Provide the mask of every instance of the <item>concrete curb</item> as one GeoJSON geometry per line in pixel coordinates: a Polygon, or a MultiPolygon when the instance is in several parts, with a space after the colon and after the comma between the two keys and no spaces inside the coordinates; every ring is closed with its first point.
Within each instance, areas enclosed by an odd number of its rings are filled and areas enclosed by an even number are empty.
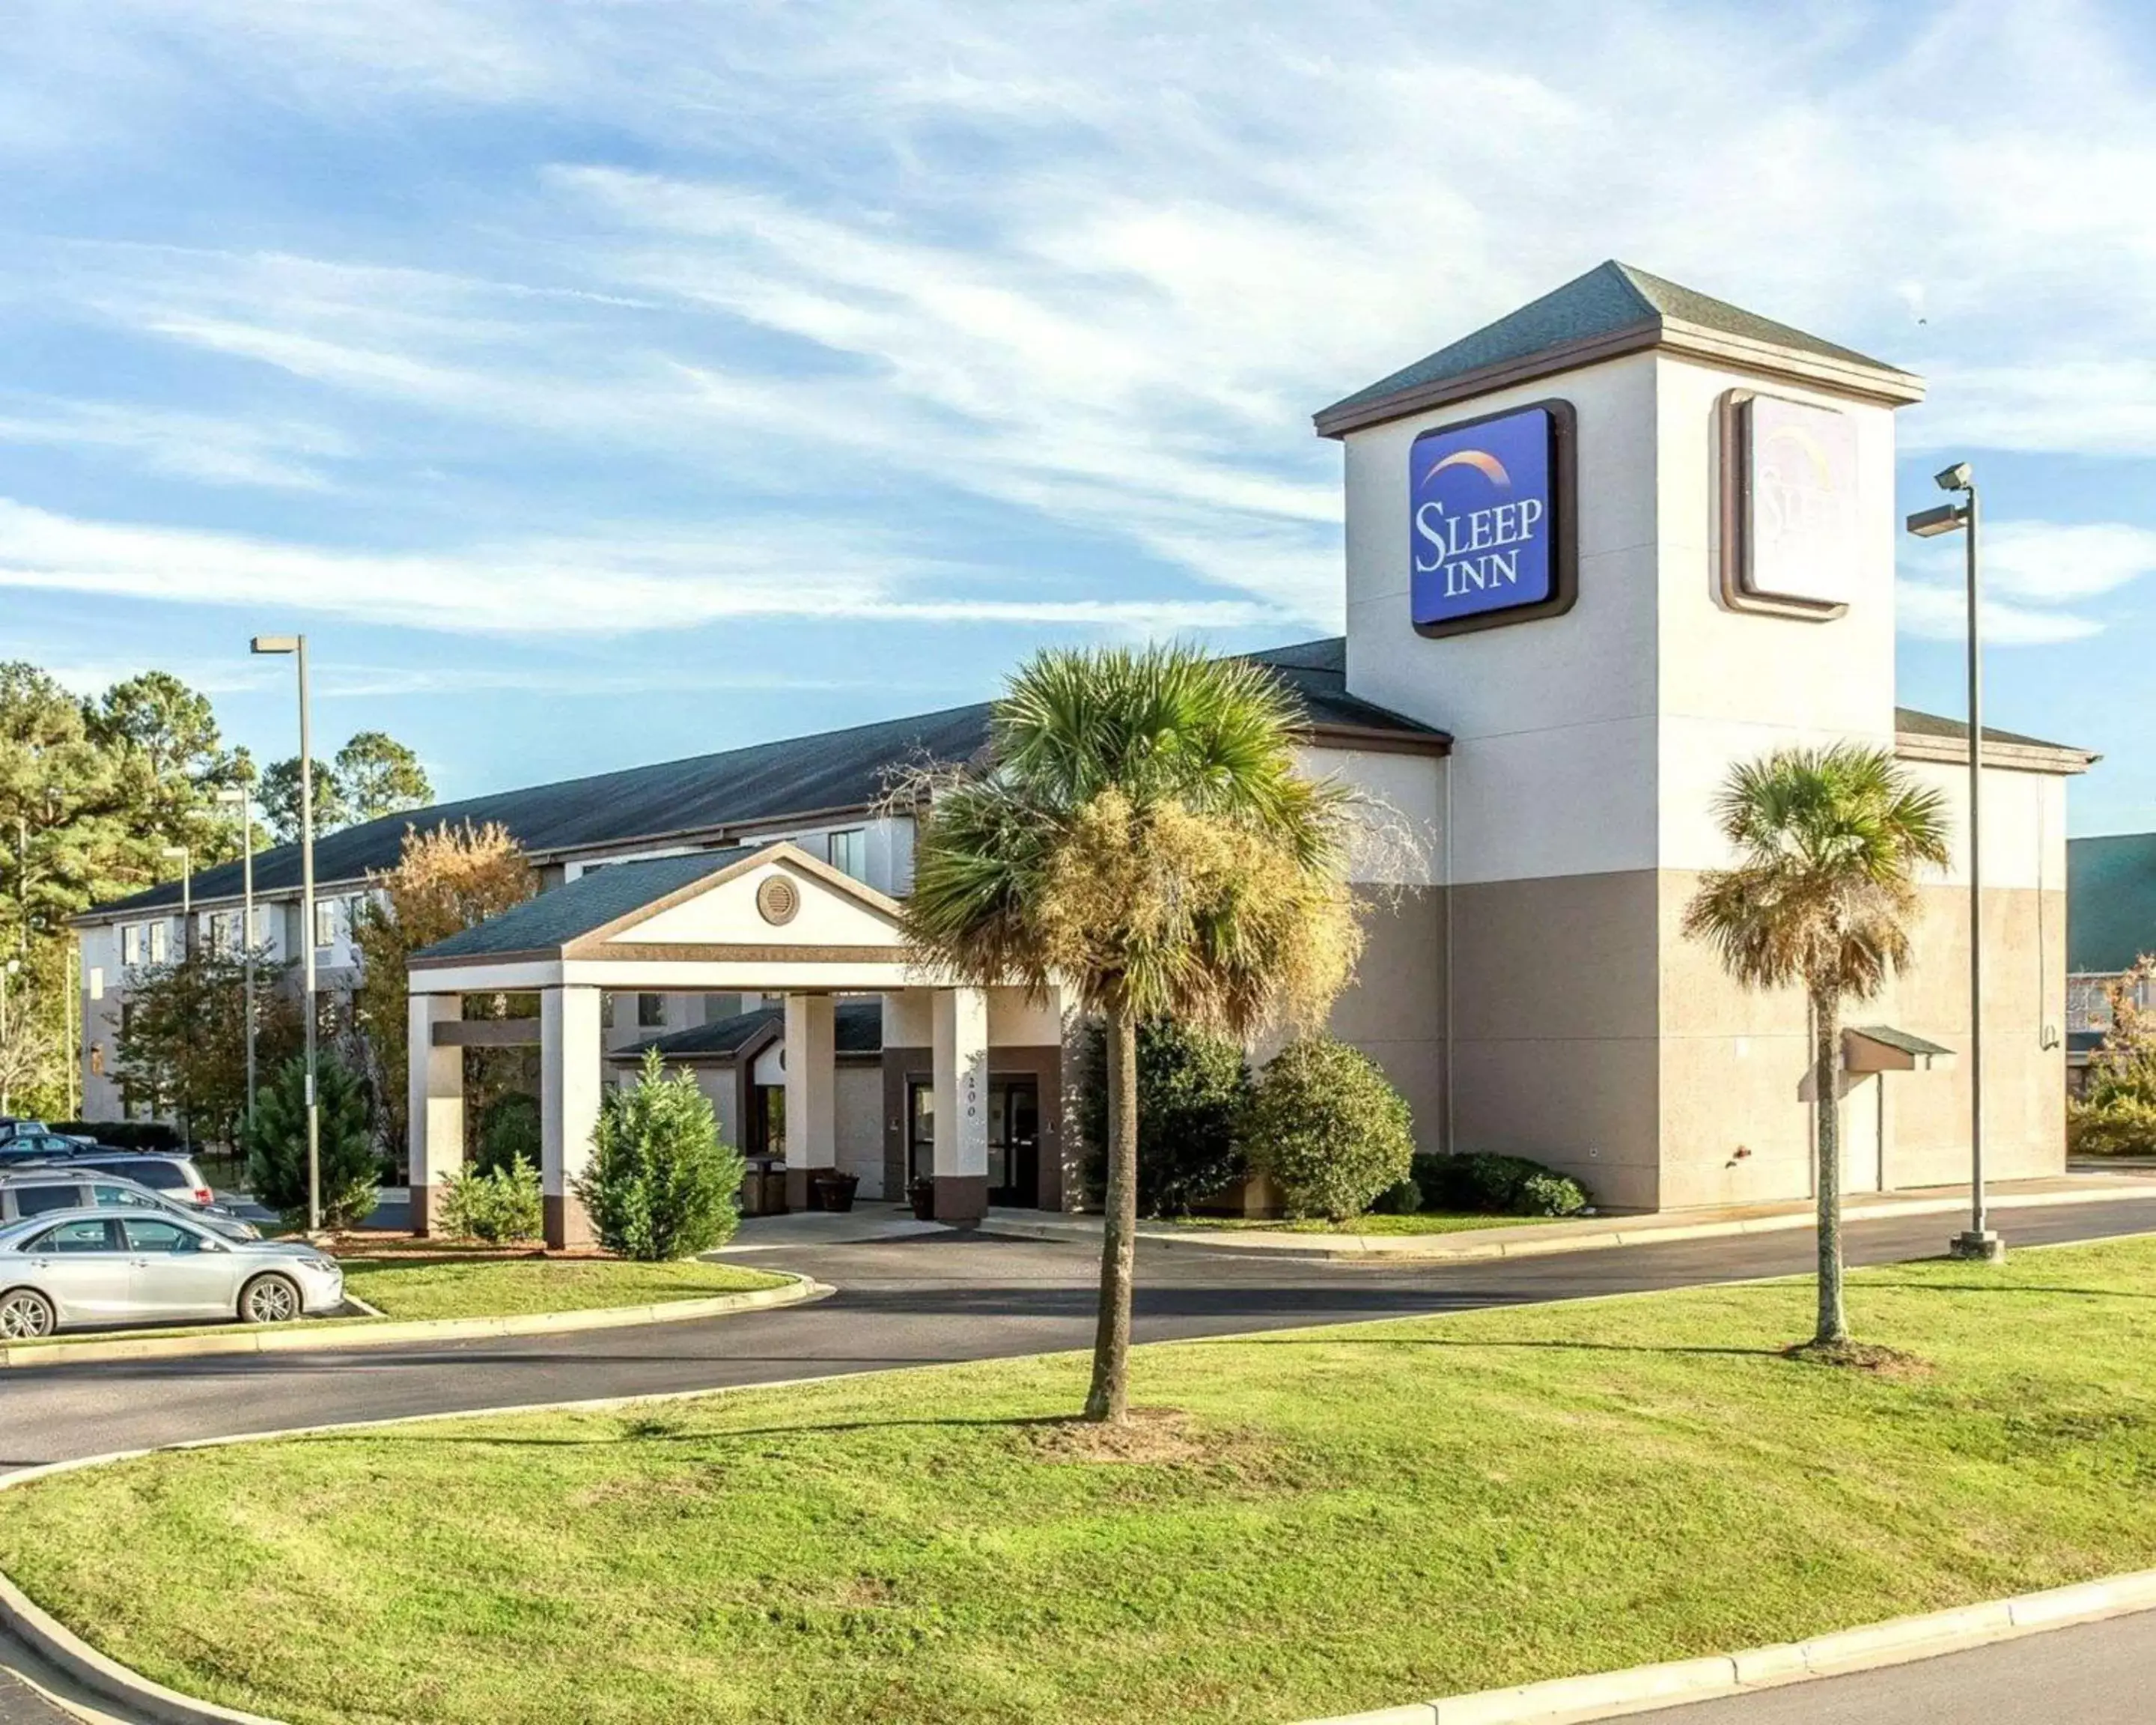
{"type": "Polygon", "coordinates": [[[1303,1725],[1563,1725],[1742,1694],[1755,1690],[1921,1661],[2020,1636],[2156,1608],[2156,1569],[1835,1632],[1804,1641],[1420,1702],[1357,1714],[1306,1722],[1303,1725]]]}
{"type": "MultiPolygon", "coordinates": [[[[1486,1261],[1813,1228],[1816,1217],[1806,1212],[1682,1224],[1617,1227],[1524,1240],[1508,1238],[1512,1230],[1468,1230],[1436,1236],[1255,1235],[1226,1230],[1138,1229],[1138,1244],[1153,1248],[1356,1261],[1392,1260],[1440,1262],[1486,1261]]],[[[2142,1188],[2107,1187],[2082,1191],[1994,1195],[1987,1200],[1990,1210],[2043,1208],[2095,1203],[2156,1199],[2156,1182],[2142,1188]]],[[[1098,1245],[1101,1230],[1086,1223],[1008,1218],[998,1213],[980,1224],[983,1235],[1098,1245]]],[[[1844,1222],[1967,1213],[1966,1195],[1894,1203],[1845,1205],[1844,1222]]]]}
{"type": "Polygon", "coordinates": [[[421,1341],[440,1341],[546,1334],[709,1318],[741,1312],[784,1307],[825,1297],[834,1291],[805,1276],[773,1270],[789,1279],[787,1286],[706,1297],[624,1307],[500,1317],[380,1322],[322,1327],[239,1328],[203,1336],[130,1337],[0,1347],[0,1368],[20,1369],[69,1364],[357,1348],[421,1341]]]}

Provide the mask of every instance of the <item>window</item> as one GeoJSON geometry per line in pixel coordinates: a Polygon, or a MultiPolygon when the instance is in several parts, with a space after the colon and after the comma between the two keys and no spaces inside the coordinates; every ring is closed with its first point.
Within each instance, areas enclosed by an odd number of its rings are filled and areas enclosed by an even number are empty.
{"type": "Polygon", "coordinates": [[[99,1184],[92,1187],[93,1202],[100,1206],[119,1206],[154,1209],[159,1207],[157,1200],[146,1193],[127,1187],[99,1184]]]}
{"type": "Polygon", "coordinates": [[[856,880],[865,879],[865,830],[861,828],[832,832],[828,838],[828,859],[833,866],[856,880]]]}
{"type": "Polygon", "coordinates": [[[600,1012],[602,1029],[610,1031],[615,1028],[615,996],[610,993],[603,993],[601,999],[600,1012]]]}
{"type": "Polygon", "coordinates": [[[240,949],[240,913],[235,911],[213,911],[208,918],[209,943],[212,952],[219,955],[237,955],[240,949]]]}
{"type": "Polygon", "coordinates": [[[116,1223],[93,1219],[64,1223],[44,1233],[23,1249],[30,1255],[116,1251],[121,1250],[116,1223]]]}
{"type": "Polygon", "coordinates": [[[105,972],[103,967],[93,966],[88,969],[85,988],[88,998],[93,1001],[100,1001],[105,996],[105,972]]]}
{"type": "Polygon", "coordinates": [[[333,899],[317,899],[314,906],[314,944],[317,948],[333,946],[337,939],[339,901],[333,899]]]}
{"type": "Polygon", "coordinates": [[[175,1221],[160,1219],[130,1217],[123,1224],[130,1250],[138,1252],[167,1254],[188,1253],[200,1250],[202,1244],[199,1235],[175,1221]]]}
{"type": "Polygon", "coordinates": [[[18,1217],[28,1217],[55,1210],[82,1207],[80,1187],[72,1183],[36,1186],[23,1186],[14,1189],[18,1217]]]}
{"type": "Polygon", "coordinates": [[[665,1025],[665,996],[656,993],[639,993],[638,998],[638,1026],[644,1029],[662,1028],[665,1025]]]}
{"type": "Polygon", "coordinates": [[[144,962],[146,924],[123,925],[120,931],[121,962],[124,966],[136,966],[144,962]]]}
{"type": "Polygon", "coordinates": [[[169,923],[162,919],[147,925],[147,952],[149,962],[152,963],[163,963],[168,957],[171,930],[169,923]]]}

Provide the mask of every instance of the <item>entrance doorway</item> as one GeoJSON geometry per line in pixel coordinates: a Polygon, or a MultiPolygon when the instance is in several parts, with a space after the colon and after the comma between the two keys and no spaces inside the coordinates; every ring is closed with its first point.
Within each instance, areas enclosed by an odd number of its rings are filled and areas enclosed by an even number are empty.
{"type": "MultiPolygon", "coordinates": [[[[992,1077],[988,1093],[987,1146],[988,1202],[993,1205],[1037,1209],[1040,1192],[1040,1084],[1034,1076],[992,1077]]],[[[913,1078],[907,1084],[907,1163],[909,1180],[930,1176],[933,1167],[934,1117],[932,1086],[927,1079],[913,1078]]]]}

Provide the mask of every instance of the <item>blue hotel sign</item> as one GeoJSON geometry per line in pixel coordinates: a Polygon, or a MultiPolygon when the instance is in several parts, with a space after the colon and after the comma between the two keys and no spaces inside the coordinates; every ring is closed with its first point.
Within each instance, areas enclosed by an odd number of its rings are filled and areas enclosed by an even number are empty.
{"type": "Polygon", "coordinates": [[[1412,621],[1419,634],[1439,636],[1559,614],[1570,608],[1575,596],[1573,416],[1569,403],[1548,401],[1422,433],[1409,450],[1409,523],[1412,621]]]}

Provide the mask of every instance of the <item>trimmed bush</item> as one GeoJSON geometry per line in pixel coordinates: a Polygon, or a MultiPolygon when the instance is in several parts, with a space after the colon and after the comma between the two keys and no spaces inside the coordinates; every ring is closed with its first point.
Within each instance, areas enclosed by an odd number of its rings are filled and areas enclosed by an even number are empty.
{"type": "Polygon", "coordinates": [[[1287,1215],[1342,1220],[1363,1213],[1379,1194],[1398,1185],[1409,1173],[1414,1152],[1409,1109],[1377,1065],[1363,1053],[1330,1037],[1318,1036],[1289,1044],[1260,1073],[1240,1117],[1239,1138],[1250,1164],[1270,1175],[1280,1188],[1287,1215]]]}
{"type": "Polygon", "coordinates": [[[65,1136],[90,1137],[101,1145],[114,1148],[151,1153],[177,1153],[182,1147],[182,1137],[175,1127],[162,1122],[90,1121],[48,1122],[53,1132],[65,1136]]]}
{"type": "Polygon", "coordinates": [[[658,1050],[651,1050],[635,1084],[605,1091],[593,1139],[593,1158],[575,1187],[602,1245],[622,1256],[648,1261],[668,1261],[711,1250],[731,1238],[739,1226],[738,1199],[747,1163],[738,1151],[721,1141],[711,1104],[686,1071],[670,1078],[658,1050]]]}
{"type": "Polygon", "coordinates": [[[476,1170],[450,1176],[444,1183],[441,1218],[444,1231],[453,1236],[491,1243],[534,1239],[543,1232],[543,1203],[540,1172],[533,1163],[519,1157],[503,1168],[476,1170]]]}
{"type": "Polygon", "coordinates": [[[1529,1158],[1486,1153],[1454,1154],[1419,1153],[1414,1158],[1413,1176],[1422,1194],[1423,1209],[1476,1214],[1563,1216],[1578,1214],[1589,1206],[1592,1194],[1577,1181],[1529,1158]]]}
{"type": "Polygon", "coordinates": [[[1424,1208],[1421,1189],[1411,1172],[1409,1176],[1380,1193],[1369,1206],[1371,1214],[1400,1215],[1416,1214],[1424,1208]]]}
{"type": "MultiPolygon", "coordinates": [[[[1237,1117],[1251,1086],[1241,1048],[1234,1042],[1190,1030],[1170,1019],[1142,1023],[1137,1035],[1139,1132],[1137,1207],[1141,1216],[1179,1216],[1246,1172],[1235,1136],[1237,1117]]],[[[1085,1152],[1083,1178],[1089,1201],[1097,1209],[1104,1192],[1107,1108],[1105,1035],[1097,1024],[1087,1027],[1081,1050],[1079,1118],[1085,1152]]]]}
{"type": "MultiPolygon", "coordinates": [[[[318,1065],[318,1147],[321,1218],[325,1226],[343,1229],[363,1221],[375,1206],[379,1168],[369,1127],[367,1096],[356,1074],[335,1059],[324,1058],[318,1065]]],[[[254,1127],[245,1137],[249,1186],[259,1202],[280,1213],[290,1225],[304,1225],[307,1218],[309,1183],[304,1060],[295,1056],[278,1065],[259,1090],[254,1127]]]]}
{"type": "Polygon", "coordinates": [[[2123,1089],[2115,1089],[2098,1100],[2070,1101],[2067,1107],[2066,1142],[2069,1154],[2101,1157],[2156,1155],[2156,1104],[2123,1089]]]}

